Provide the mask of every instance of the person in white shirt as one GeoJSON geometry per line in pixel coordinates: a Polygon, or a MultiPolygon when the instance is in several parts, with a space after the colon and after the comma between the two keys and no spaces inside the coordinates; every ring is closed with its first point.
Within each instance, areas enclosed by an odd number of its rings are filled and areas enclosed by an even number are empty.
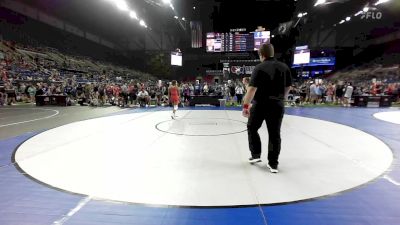
{"type": "Polygon", "coordinates": [[[137,96],[139,104],[141,105],[139,106],[147,106],[149,104],[150,98],[150,97],[147,91],[143,88],[142,87],[137,96]]]}
{"type": "Polygon", "coordinates": [[[243,97],[244,89],[242,85],[243,84],[238,84],[235,89],[236,96],[237,98],[237,102],[239,105],[240,106],[241,106],[243,97]]]}
{"type": "Polygon", "coordinates": [[[350,107],[350,102],[354,89],[351,84],[350,81],[345,89],[344,102],[344,106],[346,107],[350,107]]]}
{"type": "Polygon", "coordinates": [[[209,89],[208,85],[205,81],[205,83],[203,87],[203,95],[208,95],[209,89]]]}
{"type": "Polygon", "coordinates": [[[317,94],[317,88],[318,88],[316,84],[312,82],[312,84],[311,84],[309,89],[310,95],[310,102],[314,104],[318,103],[317,102],[318,97],[317,94]]]}

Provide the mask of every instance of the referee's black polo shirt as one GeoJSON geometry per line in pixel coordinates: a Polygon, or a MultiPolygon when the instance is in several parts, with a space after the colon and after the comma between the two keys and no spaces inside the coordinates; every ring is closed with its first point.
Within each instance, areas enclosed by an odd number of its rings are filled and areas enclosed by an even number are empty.
{"type": "Polygon", "coordinates": [[[289,67],[285,64],[276,60],[275,58],[268,58],[263,62],[256,66],[252,74],[250,83],[249,85],[257,88],[254,98],[254,102],[257,104],[267,103],[270,100],[274,100],[283,101],[285,96],[285,88],[292,86],[292,80],[291,73],[289,67]]]}

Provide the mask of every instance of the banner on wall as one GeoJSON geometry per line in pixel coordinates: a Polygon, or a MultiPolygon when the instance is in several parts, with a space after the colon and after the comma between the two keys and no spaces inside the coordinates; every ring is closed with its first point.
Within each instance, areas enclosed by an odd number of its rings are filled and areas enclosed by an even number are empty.
{"type": "Polygon", "coordinates": [[[315,66],[335,66],[336,62],[336,58],[334,57],[319,57],[317,58],[310,58],[310,62],[306,64],[298,65],[293,65],[292,68],[300,67],[315,66]]]}
{"type": "Polygon", "coordinates": [[[243,74],[247,75],[251,75],[255,67],[256,66],[247,66],[243,65],[245,66],[231,66],[231,73],[239,75],[243,75],[243,74]]]}

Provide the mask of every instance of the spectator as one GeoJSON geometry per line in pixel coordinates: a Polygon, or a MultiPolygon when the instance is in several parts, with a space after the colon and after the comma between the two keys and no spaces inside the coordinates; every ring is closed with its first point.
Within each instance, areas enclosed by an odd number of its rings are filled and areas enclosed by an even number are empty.
{"type": "Polygon", "coordinates": [[[209,93],[209,87],[207,83],[205,81],[203,88],[203,95],[208,95],[209,93]]]}
{"type": "Polygon", "coordinates": [[[246,90],[247,90],[247,86],[249,85],[250,81],[250,77],[244,77],[242,81],[243,84],[246,90]]]}
{"type": "Polygon", "coordinates": [[[194,87],[192,83],[189,84],[190,95],[193,96],[194,94],[194,87]]]}
{"type": "Polygon", "coordinates": [[[6,83],[5,87],[5,91],[7,98],[6,96],[7,100],[7,104],[10,105],[15,105],[16,101],[16,90],[14,86],[13,86],[11,82],[7,82],[9,83],[6,83]]]}
{"type": "Polygon", "coordinates": [[[236,94],[235,91],[235,86],[234,82],[233,82],[230,80],[228,80],[229,97],[229,101],[232,106],[234,105],[234,99],[236,94]]]}
{"type": "Polygon", "coordinates": [[[349,82],[347,85],[346,89],[345,87],[344,102],[344,106],[346,107],[350,107],[350,103],[354,88],[353,87],[351,83],[349,82]]]}
{"type": "Polygon", "coordinates": [[[240,106],[242,105],[242,101],[243,97],[244,89],[242,85],[243,84],[238,84],[235,89],[235,93],[237,98],[237,102],[239,105],[240,106]]]}
{"type": "Polygon", "coordinates": [[[188,84],[184,84],[183,87],[183,92],[184,102],[187,106],[190,98],[190,88],[188,84]]]}
{"type": "Polygon", "coordinates": [[[135,85],[133,84],[135,83],[131,83],[128,88],[128,89],[130,104],[136,105],[137,95],[137,90],[135,85]]]}
{"type": "Polygon", "coordinates": [[[36,89],[35,85],[30,85],[27,90],[28,94],[29,101],[32,103],[36,102],[35,101],[36,89]]]}
{"type": "Polygon", "coordinates": [[[6,104],[6,96],[4,87],[0,87],[0,106],[2,106],[6,104]]]}
{"type": "Polygon", "coordinates": [[[343,104],[343,103],[344,87],[343,82],[339,82],[337,86],[336,87],[336,94],[335,92],[336,98],[336,104],[343,104]]]}
{"type": "Polygon", "coordinates": [[[327,98],[327,102],[330,103],[334,102],[333,101],[333,98],[335,90],[334,89],[334,85],[331,83],[329,83],[326,91],[327,98]]]}
{"type": "Polygon", "coordinates": [[[121,87],[121,92],[122,102],[121,106],[124,107],[125,107],[128,105],[128,101],[129,99],[128,98],[129,94],[128,90],[128,86],[124,83],[121,87]]]}
{"type": "Polygon", "coordinates": [[[309,89],[310,95],[310,101],[315,105],[317,103],[318,99],[319,89],[315,83],[313,81],[309,89]]]}
{"type": "Polygon", "coordinates": [[[141,107],[145,106],[147,107],[150,101],[150,98],[148,93],[143,87],[139,92],[137,98],[138,96],[138,101],[141,107]]]}
{"type": "Polygon", "coordinates": [[[201,93],[201,88],[199,80],[196,80],[196,82],[194,86],[194,95],[200,95],[201,93]]]}

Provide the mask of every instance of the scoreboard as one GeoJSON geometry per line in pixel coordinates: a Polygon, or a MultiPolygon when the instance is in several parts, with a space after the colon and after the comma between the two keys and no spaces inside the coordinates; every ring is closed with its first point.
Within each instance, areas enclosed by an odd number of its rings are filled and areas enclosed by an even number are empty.
{"type": "Polygon", "coordinates": [[[270,39],[270,31],[261,31],[263,32],[246,33],[242,34],[238,33],[207,33],[206,48],[206,52],[242,52],[257,51],[260,46],[264,43],[269,43],[270,39]]]}

